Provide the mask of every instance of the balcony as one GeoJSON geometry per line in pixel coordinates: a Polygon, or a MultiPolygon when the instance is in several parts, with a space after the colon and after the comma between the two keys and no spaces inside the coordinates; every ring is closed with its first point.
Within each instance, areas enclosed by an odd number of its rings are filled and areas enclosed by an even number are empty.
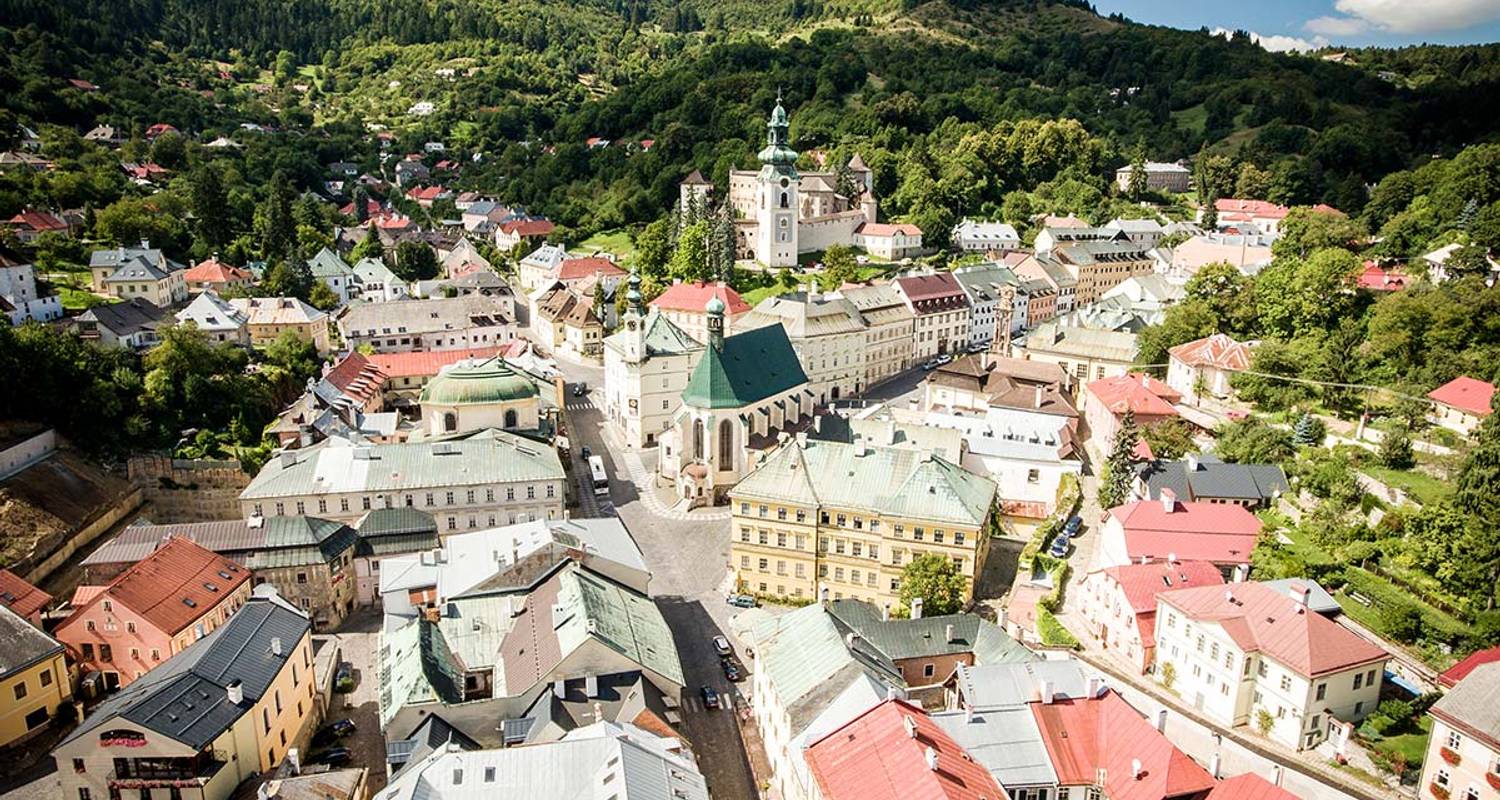
{"type": "Polygon", "coordinates": [[[193,758],[167,759],[116,759],[114,769],[106,778],[108,787],[122,789],[183,788],[203,788],[227,762],[227,754],[220,751],[202,753],[193,758]]]}

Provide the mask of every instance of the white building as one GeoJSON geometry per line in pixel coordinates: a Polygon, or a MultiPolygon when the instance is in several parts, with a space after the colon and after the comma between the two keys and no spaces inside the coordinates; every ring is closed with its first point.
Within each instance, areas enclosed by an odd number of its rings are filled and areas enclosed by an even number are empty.
{"type": "Polygon", "coordinates": [[[1021,246],[1021,239],[1014,227],[1004,222],[979,220],[965,218],[955,225],[950,236],[953,246],[965,252],[1005,253],[1019,250],[1021,246]]]}
{"type": "Polygon", "coordinates": [[[1013,337],[1024,328],[1027,318],[1028,295],[1020,289],[1022,280],[1009,268],[994,263],[957,268],[952,273],[968,300],[969,314],[969,347],[975,349],[988,348],[995,340],[997,333],[1009,322],[1008,335],[1013,337]]]}
{"type": "Polygon", "coordinates": [[[356,280],[354,271],[338,254],[328,247],[323,247],[312,258],[307,261],[307,265],[314,279],[323,283],[338,297],[340,306],[347,304],[357,293],[356,280]]]}
{"type": "Polygon", "coordinates": [[[639,277],[632,274],[627,297],[627,310],[619,330],[604,341],[604,387],[606,416],[629,447],[643,448],[655,446],[660,435],[669,428],[681,404],[681,395],[703,351],[703,345],[681,329],[666,314],[654,309],[647,315],[640,304],[639,277]]]}
{"type": "Polygon", "coordinates": [[[1285,593],[1262,583],[1244,582],[1227,586],[1205,586],[1161,593],[1157,596],[1155,677],[1209,719],[1226,727],[1248,726],[1257,731],[1268,725],[1269,738],[1297,750],[1313,748],[1328,739],[1341,752],[1354,725],[1376,709],[1388,653],[1308,607],[1309,587],[1296,583],[1285,593]]]}
{"type": "Polygon", "coordinates": [[[191,322],[212,341],[251,346],[247,315],[211,291],[203,291],[184,309],[175,315],[179,323],[191,322]]]}
{"type": "MultiPolygon", "coordinates": [[[[1179,163],[1151,162],[1143,162],[1147,188],[1154,191],[1167,191],[1180,193],[1189,191],[1191,187],[1191,170],[1179,163]]],[[[1129,192],[1134,170],[1129,165],[1116,170],[1116,183],[1121,192],[1129,192]]]]}
{"type": "Polygon", "coordinates": [[[1500,663],[1481,663],[1453,686],[1429,710],[1432,726],[1418,790],[1419,800],[1443,800],[1454,797],[1470,800],[1491,800],[1500,794],[1500,709],[1494,701],[1500,694],[1500,663]]]}
{"type": "Polygon", "coordinates": [[[348,346],[368,345],[377,353],[472,349],[505,345],[518,337],[514,317],[506,310],[513,302],[509,296],[499,297],[476,294],[456,297],[354,304],[338,320],[339,331],[348,346]]]}
{"type": "Polygon", "coordinates": [[[372,302],[381,302],[401,299],[409,295],[409,286],[391,271],[382,260],[367,257],[358,261],[352,268],[355,292],[360,299],[372,302]]]}
{"type": "Polygon", "coordinates": [[[22,262],[0,251],[0,313],[8,317],[12,325],[19,325],[29,320],[48,322],[61,318],[64,313],[58,296],[39,296],[34,276],[34,269],[31,264],[22,262]]]}
{"type": "Polygon", "coordinates": [[[955,355],[968,348],[970,315],[967,298],[952,273],[942,272],[897,278],[894,283],[915,317],[915,343],[913,357],[915,361],[922,361],[938,355],[955,355]]]}
{"type": "Polygon", "coordinates": [[[1169,348],[1169,365],[1166,381],[1167,385],[1181,394],[1184,400],[1196,405],[1202,393],[1221,399],[1229,397],[1232,392],[1230,382],[1233,375],[1251,368],[1251,344],[1234,341],[1227,334],[1217,333],[1208,337],[1169,348]]]}

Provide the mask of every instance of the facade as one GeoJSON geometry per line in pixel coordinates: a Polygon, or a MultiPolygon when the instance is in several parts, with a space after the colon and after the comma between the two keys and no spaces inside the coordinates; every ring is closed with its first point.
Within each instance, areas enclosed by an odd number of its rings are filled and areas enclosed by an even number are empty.
{"type": "Polygon", "coordinates": [[[1459,797],[1468,800],[1491,800],[1500,794],[1500,718],[1495,701],[1500,695],[1500,664],[1489,663],[1479,666],[1450,689],[1429,711],[1432,727],[1417,794],[1423,800],[1459,797]]]}
{"type": "Polygon", "coordinates": [[[1010,268],[994,264],[956,268],[952,274],[966,296],[970,313],[968,345],[971,349],[989,348],[998,339],[1003,344],[1024,329],[1028,319],[1028,297],[1021,280],[1010,268]]]}
{"type": "Polygon", "coordinates": [[[1279,235],[1280,224],[1291,211],[1288,207],[1266,201],[1231,198],[1217,198],[1215,204],[1217,226],[1222,229],[1227,228],[1255,231],[1273,237],[1279,235]]]}
{"type": "Polygon", "coordinates": [[[250,570],[189,540],[174,538],[102,587],[80,587],[74,598],[74,611],[54,632],[68,650],[73,662],[82,669],[101,672],[106,691],[129,685],[226,622],[245,602],[251,591],[250,570]]]}
{"type": "MultiPolygon", "coordinates": [[[[1178,193],[1188,192],[1191,188],[1191,171],[1183,164],[1172,162],[1154,162],[1146,161],[1143,167],[1147,189],[1151,191],[1164,191],[1178,193]]],[[[1134,173],[1133,167],[1127,165],[1116,170],[1116,185],[1121,192],[1130,191],[1134,173]]]]}
{"type": "Polygon", "coordinates": [[[866,388],[865,377],[864,352],[867,336],[865,321],[855,305],[841,296],[819,294],[814,291],[789,293],[765,299],[739,323],[741,331],[779,324],[783,328],[804,371],[810,378],[808,386],[813,392],[819,405],[861,393],[866,388]]]}
{"type": "Polygon", "coordinates": [[[754,469],[759,452],[774,444],[778,434],[812,416],[815,397],[784,328],[774,325],[723,336],[724,303],[713,297],[707,303],[709,339],[681,395],[681,408],[659,440],[661,476],[672,481],[679,496],[691,504],[720,503],[728,490],[754,469]]]}
{"type": "Polygon", "coordinates": [[[458,297],[356,304],[339,318],[338,327],[346,345],[352,347],[367,345],[377,353],[395,353],[419,351],[464,350],[505,345],[517,337],[514,316],[506,310],[514,305],[508,299],[477,294],[458,297]]]}
{"type": "Polygon", "coordinates": [[[557,453],[550,445],[498,430],[490,429],[437,441],[366,445],[335,437],[301,450],[285,452],[268,462],[239,496],[244,516],[312,515],[351,524],[370,510],[392,508],[417,508],[435,517],[442,532],[477,529],[536,519],[562,519],[567,479],[557,453]]]}
{"type": "Polygon", "coordinates": [[[890,261],[906,259],[920,255],[923,251],[923,233],[919,227],[910,223],[884,223],[866,222],[856,229],[853,244],[864,249],[870,256],[890,261]]]}
{"type": "Polygon", "coordinates": [[[155,345],[159,340],[157,329],[163,325],[167,315],[161,308],[142,298],[134,298],[124,302],[96,306],[85,311],[73,319],[78,334],[82,340],[105,346],[143,350],[155,345]]]}
{"type": "Polygon", "coordinates": [[[518,261],[516,273],[521,292],[529,296],[533,293],[550,285],[555,277],[563,261],[569,258],[566,249],[558,244],[543,244],[518,261]]]}
{"type": "Polygon", "coordinates": [[[339,306],[346,305],[356,294],[354,270],[330,247],[323,247],[312,258],[307,261],[307,265],[314,279],[325,284],[339,299],[339,306]]]}
{"type": "Polygon", "coordinates": [[[531,328],[537,337],[538,344],[551,353],[569,352],[577,356],[596,358],[602,355],[604,332],[603,322],[595,311],[594,299],[584,296],[558,281],[535,296],[533,307],[533,319],[531,328]]]}
{"type": "Polygon", "coordinates": [[[305,746],[316,718],[318,679],[313,670],[310,620],[264,586],[229,621],[205,639],[98,706],[56,749],[58,797],[86,799],[152,793],[202,800],[226,800],[251,776],[273,772],[292,747],[305,746]]]}
{"type": "Polygon", "coordinates": [[[1249,568],[1251,555],[1262,527],[1260,520],[1240,505],[1179,501],[1166,489],[1159,500],[1129,502],[1110,510],[1103,524],[1095,564],[1102,567],[1160,561],[1203,561],[1215,564],[1226,577],[1249,568]]]}
{"type": "Polygon", "coordinates": [[[737,586],[757,595],[793,598],[854,598],[889,607],[897,604],[903,566],[928,552],[950,558],[971,587],[988,553],[996,484],[925,450],[799,439],[783,444],[730,493],[732,520],[730,558],[737,586]]]}
{"type": "Polygon", "coordinates": [[[838,292],[857,309],[865,323],[862,357],[864,368],[863,384],[867,387],[912,367],[914,361],[916,316],[906,304],[904,297],[895,285],[888,283],[844,289],[838,292]]]}
{"type": "Polygon", "coordinates": [[[1028,256],[1017,263],[1013,268],[1017,275],[1027,280],[1040,282],[1050,289],[1052,297],[1051,303],[1052,311],[1051,315],[1040,316],[1030,309],[1028,314],[1029,324],[1034,326],[1055,316],[1069,313],[1080,304],[1077,300],[1078,280],[1074,274],[1050,254],[1038,250],[1038,254],[1028,256]]]}
{"type": "Polygon", "coordinates": [[[425,551],[433,551],[441,546],[437,523],[431,515],[413,508],[372,509],[354,524],[359,535],[354,562],[356,603],[361,607],[368,607],[379,601],[380,564],[384,559],[425,551]]]}
{"type": "Polygon", "coordinates": [[[1341,753],[1354,725],[1376,709],[1388,653],[1307,607],[1308,587],[1295,584],[1286,592],[1253,581],[1223,586],[1206,586],[1163,592],[1157,596],[1155,676],[1206,717],[1224,726],[1257,725],[1270,718],[1269,738],[1296,750],[1309,749],[1330,740],[1341,753]]]}
{"type": "Polygon", "coordinates": [[[276,588],[280,596],[312,619],[318,629],[337,627],[353,608],[355,596],[353,562],[360,539],[354,530],[345,524],[312,517],[252,517],[248,519],[159,525],[131,525],[81,561],[86,581],[97,584],[113,580],[137,562],[148,557],[173,540],[186,539],[253,572],[253,586],[269,583],[276,588]]]}
{"type": "Polygon", "coordinates": [[[36,283],[33,265],[24,262],[17,256],[0,250],[0,314],[8,318],[12,325],[18,326],[29,320],[48,322],[62,318],[63,312],[60,299],[56,296],[40,296],[36,283]]]}
{"type": "Polygon", "coordinates": [[[212,341],[220,343],[230,343],[246,347],[250,346],[250,339],[247,316],[229,302],[222,299],[212,290],[202,290],[183,310],[174,314],[178,323],[192,323],[212,341]]]}
{"type": "Polygon", "coordinates": [[[1460,376],[1430,392],[1426,396],[1434,403],[1428,417],[1432,423],[1466,436],[1471,434],[1492,412],[1492,401],[1496,390],[1492,384],[1466,376],[1460,376]]]}
{"type": "Polygon", "coordinates": [[[1067,327],[1051,321],[1037,326],[1028,334],[1021,347],[1018,355],[1025,359],[1055,364],[1081,382],[1126,375],[1132,367],[1138,347],[1136,334],[1131,333],[1067,327]]]}
{"type": "Polygon", "coordinates": [[[646,315],[640,303],[639,277],[632,274],[627,297],[627,308],[621,329],[604,341],[604,375],[605,415],[629,448],[655,447],[659,436],[670,428],[682,401],[682,395],[703,351],[703,345],[681,329],[667,312],[656,308],[646,315]]]}
{"type": "Polygon", "coordinates": [[[221,262],[217,257],[211,257],[195,265],[186,271],[183,276],[190,293],[197,293],[211,291],[221,294],[230,289],[245,289],[254,284],[254,276],[250,271],[221,262]]]}
{"type": "Polygon", "coordinates": [[[724,334],[729,335],[740,331],[740,320],[753,310],[733,288],[722,282],[711,283],[697,282],[678,282],[669,287],[649,303],[649,308],[661,314],[689,337],[700,343],[707,340],[707,317],[705,308],[709,298],[717,298],[725,305],[724,322],[724,334]]]}
{"type": "Polygon", "coordinates": [[[67,666],[64,646],[9,607],[0,607],[0,641],[4,646],[0,651],[0,746],[9,747],[45,730],[57,714],[59,707],[72,700],[71,679],[67,666]]]}
{"type": "Polygon", "coordinates": [[[1087,383],[1081,396],[1080,409],[1089,431],[1089,440],[1099,453],[1108,453],[1113,447],[1126,413],[1132,414],[1136,425],[1141,429],[1180,417],[1174,405],[1182,399],[1179,394],[1166,384],[1143,373],[1128,374],[1087,383]]]}
{"type": "Polygon", "coordinates": [[[533,380],[513,369],[498,357],[482,361],[468,359],[446,367],[423,388],[419,401],[422,414],[422,428],[428,437],[491,428],[513,431],[538,429],[540,422],[540,390],[533,380]]]}
{"type": "Polygon", "coordinates": [[[97,293],[125,300],[142,299],[162,309],[185,301],[188,294],[184,267],[167,259],[161,250],[150,247],[149,242],[143,241],[139,248],[120,248],[92,251],[90,259],[91,289],[97,293]]]}
{"type": "Polygon", "coordinates": [[[1125,239],[1110,241],[1078,241],[1061,243],[1052,250],[1052,256],[1075,276],[1077,283],[1075,303],[1078,308],[1094,303],[1107,291],[1130,277],[1149,275],[1154,272],[1155,262],[1149,253],[1148,246],[1125,239]]]}
{"type": "Polygon", "coordinates": [[[894,282],[915,318],[914,330],[915,340],[913,361],[923,361],[939,355],[956,355],[968,347],[970,334],[969,327],[970,312],[965,292],[953,274],[945,272],[897,278],[894,282]]]}
{"type": "Polygon", "coordinates": [[[1020,236],[1014,227],[1004,222],[965,218],[955,225],[950,235],[950,240],[955,247],[965,252],[997,253],[1002,254],[1019,250],[1021,246],[1020,236]]]}
{"type": "Polygon", "coordinates": [[[383,302],[401,299],[409,295],[409,286],[391,271],[381,259],[367,257],[359,260],[352,268],[352,278],[353,292],[359,299],[372,302],[383,302]]]}
{"type": "Polygon", "coordinates": [[[1229,397],[1232,392],[1230,381],[1233,374],[1248,369],[1251,363],[1251,344],[1238,342],[1224,334],[1214,334],[1206,338],[1178,345],[1169,349],[1169,366],[1167,374],[1167,384],[1184,398],[1195,404],[1199,401],[1200,394],[1207,394],[1220,399],[1229,397]]]}
{"type": "Polygon", "coordinates": [[[275,341],[283,332],[290,331],[299,337],[314,344],[320,356],[331,351],[328,326],[328,315],[296,298],[277,298],[234,298],[229,301],[230,305],[245,316],[247,329],[252,346],[265,347],[275,341]]]}
{"type": "Polygon", "coordinates": [[[1155,662],[1155,629],[1158,595],[1166,591],[1207,585],[1222,586],[1225,582],[1217,566],[1207,562],[1191,561],[1187,562],[1160,562],[1114,566],[1089,573],[1080,587],[1084,597],[1083,612],[1090,634],[1096,637],[1104,647],[1145,675],[1155,662]]]}
{"type": "Polygon", "coordinates": [[[543,241],[554,232],[555,226],[551,221],[542,218],[516,217],[497,224],[494,229],[494,240],[496,248],[503,252],[510,252],[521,245],[530,246],[543,241]]]}

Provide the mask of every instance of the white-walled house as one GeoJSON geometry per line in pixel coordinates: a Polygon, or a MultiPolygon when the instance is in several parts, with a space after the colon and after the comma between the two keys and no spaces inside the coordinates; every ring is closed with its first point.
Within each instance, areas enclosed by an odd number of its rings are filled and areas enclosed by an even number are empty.
{"type": "Polygon", "coordinates": [[[1226,334],[1216,333],[1202,339],[1178,345],[1169,349],[1169,364],[1166,381],[1167,385],[1178,392],[1188,403],[1197,404],[1202,393],[1221,399],[1229,397],[1232,392],[1230,382],[1233,374],[1249,369],[1251,362],[1251,343],[1237,342],[1226,334]]]}
{"type": "Polygon", "coordinates": [[[1388,653],[1308,607],[1309,586],[1295,583],[1285,592],[1257,581],[1168,591],[1157,596],[1155,679],[1211,720],[1228,727],[1247,726],[1259,731],[1269,722],[1268,737],[1288,747],[1303,751],[1330,739],[1341,752],[1354,725],[1377,708],[1388,653]]]}
{"type": "Polygon", "coordinates": [[[1477,667],[1448,691],[1429,711],[1432,727],[1418,791],[1419,800],[1493,800],[1500,795],[1500,707],[1495,703],[1500,694],[1500,663],[1487,663],[1477,667]]]}
{"type": "Polygon", "coordinates": [[[1223,586],[1224,579],[1216,565],[1203,561],[1163,562],[1121,565],[1093,571],[1086,576],[1081,587],[1083,601],[1082,608],[1089,633],[1099,639],[1103,647],[1128,662],[1144,675],[1155,661],[1157,596],[1166,591],[1202,586],[1223,586]]]}

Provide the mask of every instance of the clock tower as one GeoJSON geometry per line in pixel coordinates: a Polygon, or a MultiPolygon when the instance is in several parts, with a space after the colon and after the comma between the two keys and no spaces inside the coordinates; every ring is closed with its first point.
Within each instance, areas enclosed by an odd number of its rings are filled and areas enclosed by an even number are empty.
{"type": "Polygon", "coordinates": [[[779,94],[768,124],[768,144],[757,156],[762,165],[757,177],[757,217],[756,260],[769,267],[796,266],[798,250],[798,193],[800,178],[795,166],[797,153],[788,146],[788,117],[779,94]]]}

